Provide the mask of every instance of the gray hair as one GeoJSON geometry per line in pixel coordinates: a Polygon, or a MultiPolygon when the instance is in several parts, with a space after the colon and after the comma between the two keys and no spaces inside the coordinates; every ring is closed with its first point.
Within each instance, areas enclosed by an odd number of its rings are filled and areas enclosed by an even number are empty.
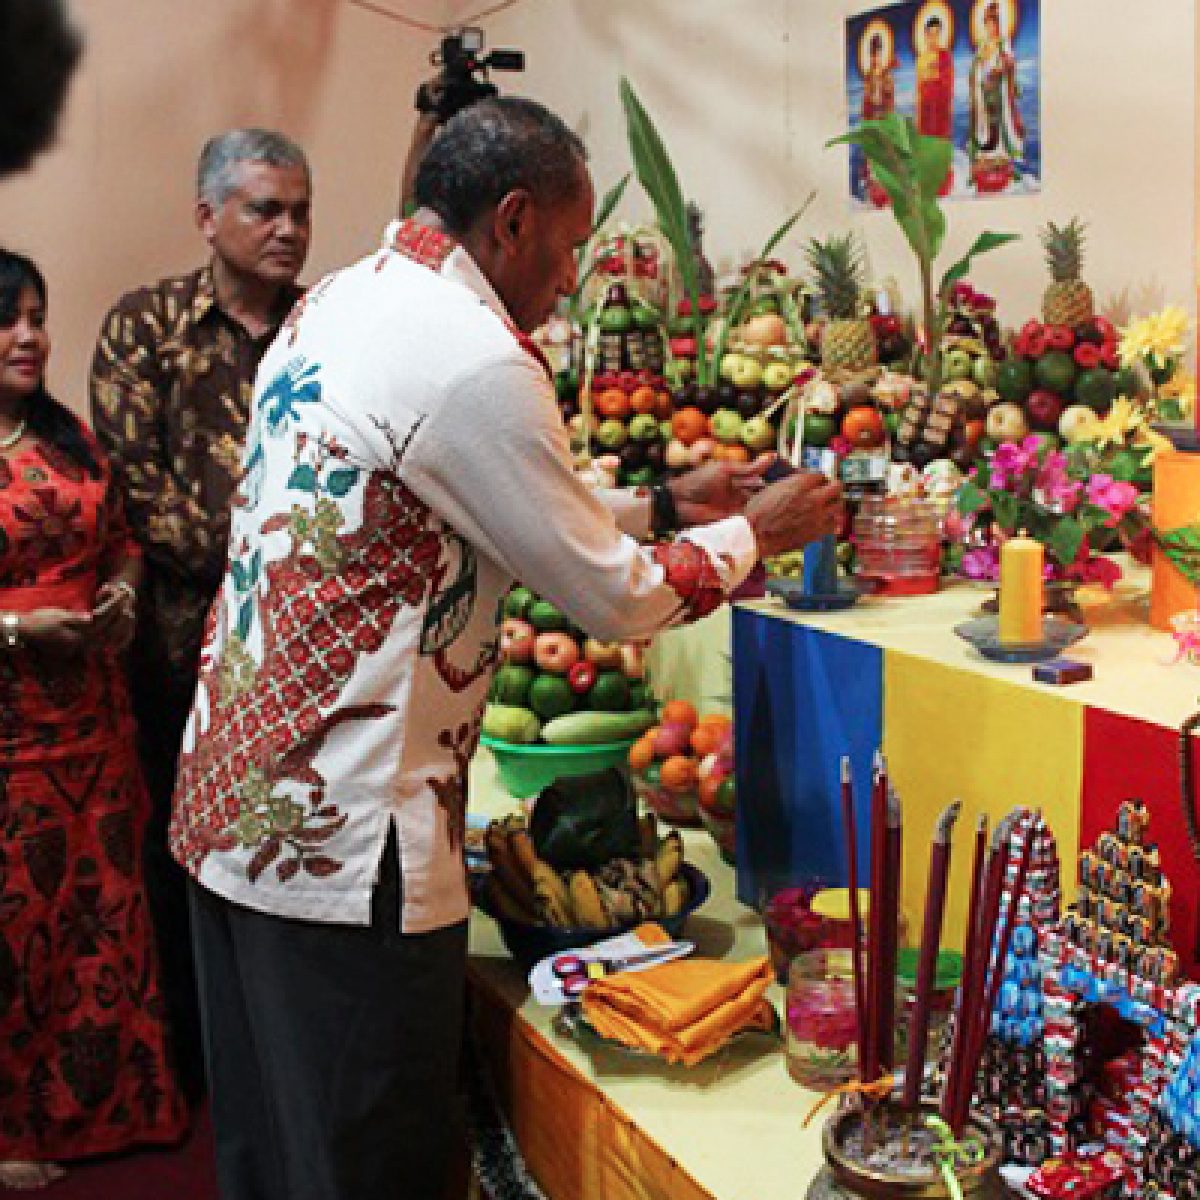
{"type": "Polygon", "coordinates": [[[307,159],[299,145],[281,133],[267,129],[250,127],[231,130],[214,136],[207,141],[200,155],[197,172],[197,195],[215,208],[221,206],[238,184],[238,167],[244,163],[261,163],[277,167],[302,167],[311,186],[311,173],[307,159]]]}

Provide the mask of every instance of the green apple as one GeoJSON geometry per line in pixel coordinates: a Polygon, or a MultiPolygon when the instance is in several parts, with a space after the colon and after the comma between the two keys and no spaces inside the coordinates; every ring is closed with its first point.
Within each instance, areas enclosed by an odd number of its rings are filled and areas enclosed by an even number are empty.
{"type": "Polygon", "coordinates": [[[986,422],[986,434],[998,442],[1007,441],[1018,441],[1027,435],[1029,428],[1024,410],[1019,405],[1005,402],[996,405],[989,411],[986,422]]]}
{"type": "Polygon", "coordinates": [[[635,441],[642,441],[647,442],[660,439],[660,421],[650,413],[641,413],[634,416],[629,423],[629,437],[635,441]]]}
{"type": "Polygon", "coordinates": [[[763,380],[763,368],[756,359],[747,355],[739,356],[729,377],[730,381],[740,390],[750,390],[759,386],[763,380]]]}
{"type": "Polygon", "coordinates": [[[1093,409],[1083,404],[1076,404],[1067,408],[1060,417],[1058,432],[1067,444],[1074,444],[1091,440],[1099,423],[1099,417],[1093,409]]]}
{"type": "Polygon", "coordinates": [[[744,356],[739,353],[730,351],[723,356],[720,363],[719,372],[721,378],[733,382],[735,373],[739,367],[744,356]]]}
{"type": "Polygon", "coordinates": [[[741,440],[751,451],[763,451],[773,446],[776,442],[776,433],[770,422],[766,417],[759,415],[751,418],[743,423],[740,433],[741,440]]]}
{"type": "Polygon", "coordinates": [[[803,428],[804,444],[819,447],[823,447],[829,444],[839,428],[836,419],[830,415],[814,412],[807,412],[804,417],[803,428]]]}
{"type": "Polygon", "coordinates": [[[776,392],[786,389],[790,384],[793,378],[793,372],[791,366],[784,362],[771,362],[762,371],[762,381],[768,390],[776,392]]]}
{"type": "Polygon", "coordinates": [[[949,380],[972,380],[973,368],[972,356],[964,350],[956,348],[945,353],[943,357],[943,369],[944,377],[949,380]]]}
{"type": "Polygon", "coordinates": [[[626,442],[628,435],[627,428],[623,422],[613,417],[602,422],[596,430],[596,436],[601,445],[608,449],[619,449],[626,442]]]}
{"type": "Polygon", "coordinates": [[[674,437],[673,425],[671,419],[665,419],[660,422],[660,436],[663,441],[669,441],[674,437]]]}
{"type": "Polygon", "coordinates": [[[740,438],[743,421],[740,415],[733,409],[723,408],[717,410],[710,419],[710,431],[717,440],[724,443],[730,443],[737,442],[740,438]]]}

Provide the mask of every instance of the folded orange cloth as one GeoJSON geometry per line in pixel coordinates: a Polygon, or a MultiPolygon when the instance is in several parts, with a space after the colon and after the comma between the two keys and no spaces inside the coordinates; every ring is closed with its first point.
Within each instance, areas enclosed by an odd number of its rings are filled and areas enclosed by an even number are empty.
{"type": "Polygon", "coordinates": [[[737,1031],[763,1023],[763,996],[773,976],[767,959],[763,957],[738,964],[696,958],[680,959],[642,971],[617,974],[592,982],[584,992],[582,1001],[585,1018],[599,1034],[690,1067],[713,1053],[737,1031]]]}

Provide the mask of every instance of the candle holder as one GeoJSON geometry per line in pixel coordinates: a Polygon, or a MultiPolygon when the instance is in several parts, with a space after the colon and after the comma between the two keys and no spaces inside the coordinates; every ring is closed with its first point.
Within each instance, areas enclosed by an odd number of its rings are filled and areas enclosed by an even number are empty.
{"type": "Polygon", "coordinates": [[[1052,615],[1042,617],[1042,637],[1040,641],[1026,644],[1008,644],[1000,641],[998,616],[984,616],[954,626],[955,634],[970,644],[984,657],[993,661],[1011,664],[1036,663],[1055,658],[1065,649],[1086,637],[1088,630],[1086,625],[1052,615]]]}
{"type": "Polygon", "coordinates": [[[801,611],[834,611],[846,609],[854,605],[861,595],[861,589],[856,585],[839,577],[836,539],[831,535],[805,546],[803,579],[775,578],[768,579],[767,590],[771,593],[780,596],[789,607],[801,611]]]}

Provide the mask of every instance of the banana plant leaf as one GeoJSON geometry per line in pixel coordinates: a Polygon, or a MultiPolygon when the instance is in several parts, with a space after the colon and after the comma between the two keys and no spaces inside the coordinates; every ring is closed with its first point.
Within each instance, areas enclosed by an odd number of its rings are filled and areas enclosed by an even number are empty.
{"type": "Polygon", "coordinates": [[[686,292],[691,302],[698,351],[697,368],[701,382],[706,382],[707,370],[705,354],[702,316],[700,312],[699,267],[689,233],[685,200],[673,164],[655,125],[626,78],[622,77],[619,86],[620,96],[625,113],[628,141],[636,175],[654,207],[659,226],[673,250],[686,292]]]}

